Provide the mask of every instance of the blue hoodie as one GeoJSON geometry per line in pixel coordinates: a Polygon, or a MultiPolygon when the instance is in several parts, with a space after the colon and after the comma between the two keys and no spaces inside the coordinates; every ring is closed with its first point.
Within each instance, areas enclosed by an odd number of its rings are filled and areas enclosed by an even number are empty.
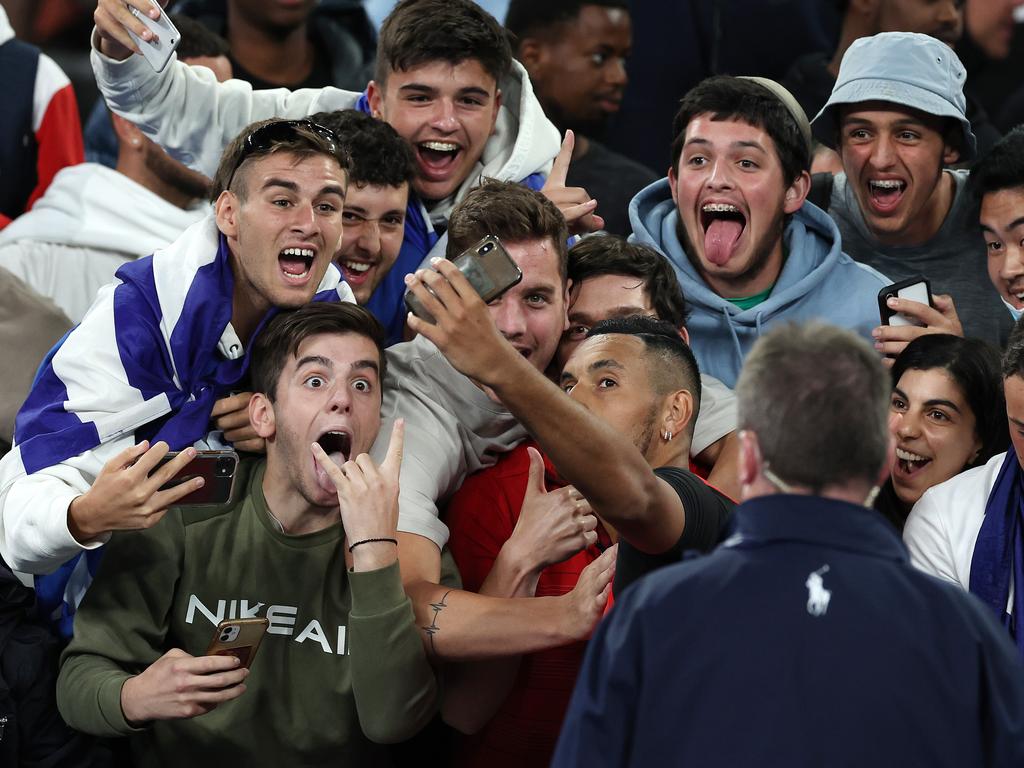
{"type": "Polygon", "coordinates": [[[891,282],[874,269],[858,263],[842,252],[839,230],[831,218],[811,203],[806,203],[791,218],[784,232],[786,260],[769,297],[763,303],[744,311],[713,292],[700,276],[684,252],[676,233],[678,214],[667,179],[663,178],[640,191],[630,204],[631,241],[651,246],[666,256],[672,263],[691,311],[687,325],[693,350],[702,372],[718,378],[729,387],[734,387],[746,354],[762,333],[781,323],[819,319],[855,331],[870,341],[871,330],[879,324],[877,297],[879,291],[891,282]]]}

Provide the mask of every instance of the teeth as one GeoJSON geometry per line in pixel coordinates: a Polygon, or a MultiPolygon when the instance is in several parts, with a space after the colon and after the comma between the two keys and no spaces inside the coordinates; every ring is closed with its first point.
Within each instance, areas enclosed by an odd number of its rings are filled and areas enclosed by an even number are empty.
{"type": "Polygon", "coordinates": [[[372,265],[364,263],[350,261],[345,263],[346,269],[359,273],[363,273],[369,270],[372,265]]]}
{"type": "Polygon", "coordinates": [[[292,248],[287,248],[282,251],[282,255],[289,256],[293,256],[310,259],[314,258],[314,253],[312,249],[292,248]]]}
{"type": "Polygon", "coordinates": [[[874,188],[891,190],[894,189],[899,189],[903,187],[904,183],[898,180],[873,180],[868,183],[874,188]]]}
{"type": "Polygon", "coordinates": [[[897,458],[907,461],[916,462],[922,462],[929,461],[930,457],[921,456],[899,448],[897,448],[896,451],[897,458]]]}
{"type": "Polygon", "coordinates": [[[709,203],[702,206],[702,211],[712,213],[738,213],[739,211],[737,207],[733,205],[724,203],[709,203]]]}
{"type": "Polygon", "coordinates": [[[420,146],[432,150],[446,152],[454,152],[458,150],[458,145],[450,142],[432,141],[421,142],[420,146]]]}
{"type": "Polygon", "coordinates": [[[289,272],[286,268],[283,272],[291,277],[300,278],[306,277],[309,273],[308,269],[300,273],[289,272]]]}

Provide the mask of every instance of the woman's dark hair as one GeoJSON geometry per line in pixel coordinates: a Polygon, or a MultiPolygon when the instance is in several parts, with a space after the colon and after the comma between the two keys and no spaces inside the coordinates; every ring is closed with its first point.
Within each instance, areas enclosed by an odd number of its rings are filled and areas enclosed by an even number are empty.
{"type": "Polygon", "coordinates": [[[966,338],[943,334],[933,334],[919,337],[907,345],[894,362],[891,372],[894,388],[907,370],[943,369],[957,385],[974,415],[976,433],[982,444],[981,450],[969,467],[982,465],[995,455],[1006,450],[1009,440],[999,352],[992,346],[978,339],[966,338]]]}

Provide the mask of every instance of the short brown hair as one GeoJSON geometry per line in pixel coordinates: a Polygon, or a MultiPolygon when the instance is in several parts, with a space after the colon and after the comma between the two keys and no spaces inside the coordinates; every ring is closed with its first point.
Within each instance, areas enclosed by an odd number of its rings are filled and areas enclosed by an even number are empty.
{"type": "Polygon", "coordinates": [[[453,259],[487,235],[492,235],[505,242],[551,239],[554,244],[558,258],[559,274],[564,284],[567,276],[568,251],[567,247],[568,233],[566,222],[558,208],[545,196],[518,183],[493,180],[489,179],[468,193],[462,202],[453,210],[449,219],[446,258],[453,259]]]}
{"type": "Polygon", "coordinates": [[[477,60],[498,85],[511,69],[512,51],[503,28],[492,16],[471,0],[402,0],[386,18],[380,28],[374,77],[376,83],[383,88],[391,71],[406,71],[424,64],[441,61],[455,66],[466,60],[477,60]]]}
{"type": "Polygon", "coordinates": [[[288,121],[275,118],[255,122],[246,127],[228,144],[223,153],[211,187],[211,199],[214,203],[222,192],[230,187],[241,200],[245,201],[248,191],[244,182],[246,168],[252,161],[277,152],[289,153],[302,158],[319,154],[326,155],[336,160],[342,170],[347,173],[351,163],[347,152],[340,141],[330,141],[316,132],[303,126],[304,121],[288,121]],[[293,127],[292,135],[289,139],[272,141],[266,149],[250,150],[246,149],[246,142],[251,135],[275,123],[291,123],[293,127]]]}
{"type": "Polygon", "coordinates": [[[386,360],[384,349],[386,338],[385,331],[377,319],[364,307],[348,302],[312,302],[297,309],[280,311],[270,320],[255,339],[251,353],[250,371],[253,390],[267,396],[274,403],[279,379],[289,357],[295,355],[299,346],[306,338],[320,334],[352,334],[364,336],[372,341],[377,348],[379,357],[381,393],[386,372],[386,360]]]}
{"type": "Polygon", "coordinates": [[[784,483],[807,487],[817,492],[826,487],[860,480],[874,486],[886,458],[889,440],[888,421],[891,381],[874,349],[852,332],[819,322],[781,325],[758,340],[746,358],[736,388],[740,428],[755,432],[764,461],[784,483]]]}

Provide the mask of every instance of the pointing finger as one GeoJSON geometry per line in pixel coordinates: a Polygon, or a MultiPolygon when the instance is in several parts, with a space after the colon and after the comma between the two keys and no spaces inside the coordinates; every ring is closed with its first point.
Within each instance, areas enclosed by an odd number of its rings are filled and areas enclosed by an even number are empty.
{"type": "Polygon", "coordinates": [[[567,130],[559,151],[553,162],[552,168],[544,187],[551,186],[561,187],[565,186],[568,171],[574,147],[574,135],[572,130],[567,130]]]}

